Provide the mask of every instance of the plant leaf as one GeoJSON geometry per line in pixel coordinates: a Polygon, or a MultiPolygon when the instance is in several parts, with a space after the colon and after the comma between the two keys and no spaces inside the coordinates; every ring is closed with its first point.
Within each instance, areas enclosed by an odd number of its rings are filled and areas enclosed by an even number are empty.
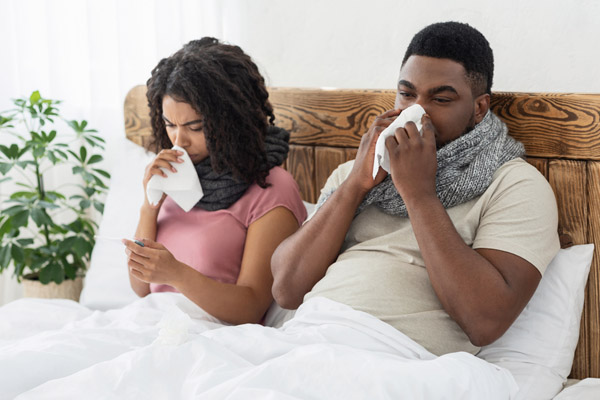
{"type": "Polygon", "coordinates": [[[8,268],[11,258],[10,246],[6,245],[3,245],[0,249],[0,269],[8,268]]]}
{"type": "Polygon", "coordinates": [[[104,211],[104,204],[100,202],[96,201],[94,201],[93,204],[94,208],[100,212],[102,215],[104,211]]]}
{"type": "Polygon", "coordinates": [[[93,164],[99,162],[103,160],[103,158],[101,155],[97,154],[93,155],[88,159],[87,164],[93,164]]]}
{"type": "Polygon", "coordinates": [[[92,170],[103,176],[110,179],[111,175],[106,171],[99,169],[95,169],[95,168],[92,170]]]}
{"type": "Polygon", "coordinates": [[[40,100],[41,99],[41,95],[40,95],[39,91],[34,91],[31,95],[29,99],[30,102],[33,106],[33,104],[37,104],[40,100]]]}
{"type": "Polygon", "coordinates": [[[84,163],[86,162],[87,152],[87,148],[86,150],[85,146],[81,146],[80,149],[80,160],[83,164],[84,163]]]}
{"type": "Polygon", "coordinates": [[[8,163],[0,162],[0,172],[2,175],[6,175],[11,169],[13,166],[13,164],[12,163],[8,163]]]}
{"type": "Polygon", "coordinates": [[[12,217],[12,221],[11,224],[14,230],[15,229],[27,226],[29,217],[29,210],[24,210],[19,212],[12,217]]]}
{"type": "Polygon", "coordinates": [[[31,216],[34,221],[38,227],[39,227],[43,225],[51,225],[52,223],[51,219],[50,218],[47,214],[44,209],[38,208],[35,208],[31,209],[31,216]]]}
{"type": "Polygon", "coordinates": [[[60,265],[55,262],[50,262],[47,266],[40,269],[39,279],[42,284],[47,284],[52,281],[58,284],[64,280],[64,272],[60,265]]]}
{"type": "Polygon", "coordinates": [[[75,253],[76,254],[80,257],[82,258],[84,257],[92,250],[91,245],[88,241],[83,238],[79,237],[77,237],[74,244],[73,249],[75,253]]]}
{"type": "Polygon", "coordinates": [[[10,253],[12,258],[15,262],[15,263],[22,264],[25,260],[23,249],[20,246],[12,244],[11,251],[10,253]]]}
{"type": "Polygon", "coordinates": [[[68,253],[71,249],[74,244],[77,237],[76,236],[72,236],[64,239],[59,245],[58,249],[58,253],[61,254],[68,253]]]}
{"type": "Polygon", "coordinates": [[[84,199],[79,202],[80,209],[84,210],[90,207],[91,203],[92,202],[88,199],[84,199]]]}

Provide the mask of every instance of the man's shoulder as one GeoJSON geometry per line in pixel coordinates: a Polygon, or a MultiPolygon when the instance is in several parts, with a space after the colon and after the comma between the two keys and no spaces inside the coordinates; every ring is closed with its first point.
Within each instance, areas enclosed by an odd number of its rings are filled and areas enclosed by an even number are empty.
{"type": "Polygon", "coordinates": [[[350,160],[337,166],[335,170],[331,173],[323,189],[331,190],[336,188],[347,178],[351,171],[355,160],[350,160]]]}
{"type": "Polygon", "coordinates": [[[495,181],[499,179],[514,181],[514,183],[521,181],[538,181],[542,183],[547,181],[540,171],[535,167],[522,158],[515,158],[515,159],[508,161],[498,168],[494,175],[493,180],[495,181]]]}

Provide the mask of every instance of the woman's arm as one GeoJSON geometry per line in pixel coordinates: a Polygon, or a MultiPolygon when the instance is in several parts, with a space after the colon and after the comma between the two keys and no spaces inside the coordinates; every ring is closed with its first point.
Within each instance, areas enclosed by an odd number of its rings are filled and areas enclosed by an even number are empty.
{"type": "MultiPolygon", "coordinates": [[[[135,234],[135,238],[147,238],[152,240],[156,240],[156,232],[158,209],[156,208],[152,208],[148,203],[146,198],[140,210],[140,215],[138,225],[135,234]]],[[[133,274],[131,266],[129,268],[129,278],[131,287],[138,296],[143,297],[150,293],[149,283],[139,279],[133,274]]]]}
{"type": "Polygon", "coordinates": [[[230,324],[255,323],[260,321],[272,302],[271,288],[273,280],[270,268],[270,259],[276,247],[287,237],[298,229],[298,222],[292,212],[283,207],[277,207],[252,223],[248,229],[242,260],[240,273],[236,284],[221,283],[205,276],[199,272],[175,259],[173,255],[160,244],[144,238],[145,248],[127,240],[123,241],[131,253],[130,258],[134,278],[143,282],[163,283],[172,286],[213,316],[230,324]]]}
{"type": "MultiPolygon", "coordinates": [[[[140,210],[140,215],[138,225],[135,234],[135,238],[147,238],[155,241],[157,232],[157,219],[160,208],[166,196],[163,194],[161,201],[156,205],[151,205],[145,195],[144,201],[140,210]]],[[[181,162],[178,156],[182,155],[181,151],[169,150],[162,150],[146,168],[143,180],[144,193],[146,193],[146,188],[149,181],[153,175],[168,176],[159,168],[167,168],[176,173],[176,169],[170,164],[173,162],[181,162]]],[[[130,285],[134,291],[138,296],[143,297],[150,293],[149,283],[139,280],[129,267],[129,273],[130,285]]]]}

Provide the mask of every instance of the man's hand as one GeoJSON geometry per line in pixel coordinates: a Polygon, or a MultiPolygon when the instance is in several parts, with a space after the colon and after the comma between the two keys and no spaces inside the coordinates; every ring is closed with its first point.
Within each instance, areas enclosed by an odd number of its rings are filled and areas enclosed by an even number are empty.
{"type": "Polygon", "coordinates": [[[395,131],[395,135],[386,138],[386,147],[389,153],[391,174],[394,185],[406,204],[430,196],[436,197],[436,172],[437,168],[436,147],[436,131],[429,116],[425,114],[422,118],[422,137],[413,122],[407,122],[404,128],[399,128],[395,131]]]}
{"type": "Polygon", "coordinates": [[[347,179],[349,183],[359,188],[361,192],[366,193],[375,186],[383,181],[388,173],[380,167],[375,179],[372,177],[376,143],[382,131],[390,125],[400,113],[402,111],[393,109],[385,112],[376,118],[367,132],[363,136],[360,143],[352,170],[347,179]]]}

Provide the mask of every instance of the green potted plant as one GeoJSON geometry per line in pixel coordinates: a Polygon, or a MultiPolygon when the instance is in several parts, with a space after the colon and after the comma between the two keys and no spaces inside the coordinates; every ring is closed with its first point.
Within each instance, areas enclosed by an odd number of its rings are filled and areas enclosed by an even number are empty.
{"type": "MultiPolygon", "coordinates": [[[[0,114],[0,196],[0,273],[12,265],[18,281],[26,280],[36,281],[54,292],[56,284],[77,282],[76,294],[69,296],[77,300],[81,289],[81,280],[88,265],[95,240],[95,235],[98,225],[96,221],[103,211],[103,200],[107,187],[105,181],[110,177],[109,173],[96,167],[103,160],[104,140],[92,129],[88,129],[86,121],[65,120],[58,114],[60,101],[43,98],[37,90],[28,97],[13,100],[15,108],[0,114]],[[58,170],[61,180],[50,187],[48,176],[58,170]],[[70,135],[57,133],[60,124],[70,127],[74,133],[70,135]]],[[[39,294],[38,297],[62,297],[58,295],[39,294]]],[[[29,287],[25,284],[25,296],[29,287]]]]}

